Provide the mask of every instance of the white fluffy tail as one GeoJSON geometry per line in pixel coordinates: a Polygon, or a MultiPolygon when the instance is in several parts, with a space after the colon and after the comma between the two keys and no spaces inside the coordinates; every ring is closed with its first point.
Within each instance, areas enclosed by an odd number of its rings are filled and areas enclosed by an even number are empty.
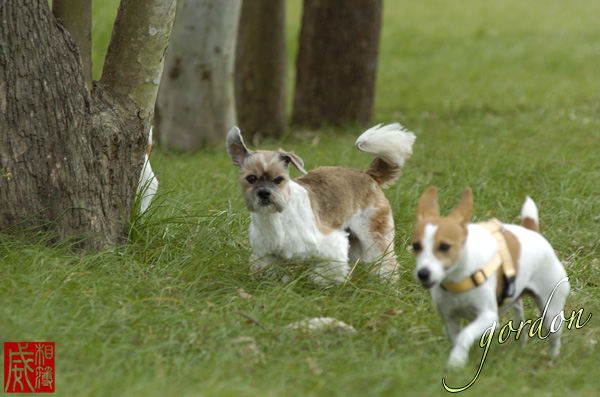
{"type": "Polygon", "coordinates": [[[397,123],[387,125],[379,124],[369,129],[360,135],[356,142],[356,146],[358,150],[374,155],[380,158],[387,163],[401,167],[403,166],[405,162],[412,154],[412,149],[416,136],[411,132],[406,130],[403,126],[397,123]]]}
{"type": "Polygon", "coordinates": [[[406,130],[399,123],[395,123],[384,126],[380,124],[369,129],[359,136],[356,142],[356,146],[359,150],[376,156],[366,171],[381,187],[387,187],[396,181],[400,173],[401,168],[412,153],[412,147],[416,138],[414,134],[406,130]]]}
{"type": "Polygon", "coordinates": [[[522,226],[526,228],[534,231],[539,232],[539,214],[538,209],[534,201],[528,196],[527,196],[521,210],[520,217],[522,226]]]}

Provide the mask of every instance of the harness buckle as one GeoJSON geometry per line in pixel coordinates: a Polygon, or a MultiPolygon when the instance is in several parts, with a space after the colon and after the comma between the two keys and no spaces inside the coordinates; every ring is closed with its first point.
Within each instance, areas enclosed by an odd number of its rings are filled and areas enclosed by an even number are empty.
{"type": "Polygon", "coordinates": [[[510,277],[506,277],[504,274],[504,287],[501,296],[499,300],[499,306],[503,305],[514,296],[515,292],[515,281],[516,277],[514,275],[510,277]]]}
{"type": "Polygon", "coordinates": [[[471,275],[471,278],[475,286],[478,286],[482,284],[488,279],[485,273],[482,269],[479,269],[479,270],[471,275]]]}

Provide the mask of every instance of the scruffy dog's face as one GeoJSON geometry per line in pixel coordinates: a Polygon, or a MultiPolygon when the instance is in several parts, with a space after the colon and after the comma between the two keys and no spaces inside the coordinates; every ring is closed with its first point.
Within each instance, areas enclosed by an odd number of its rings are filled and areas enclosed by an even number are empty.
{"type": "Polygon", "coordinates": [[[275,152],[262,151],[255,152],[247,156],[240,169],[239,185],[244,195],[246,205],[249,211],[266,213],[279,212],[283,211],[289,199],[289,191],[288,186],[289,176],[288,161],[285,154],[279,151],[275,152]]]}
{"type": "Polygon", "coordinates": [[[227,146],[228,152],[234,163],[240,170],[238,183],[244,195],[246,205],[249,211],[266,214],[283,211],[289,201],[289,164],[291,163],[301,171],[305,173],[302,159],[296,155],[282,150],[274,151],[266,151],[262,150],[251,152],[245,146],[239,130],[233,129],[227,136],[227,146]]]}

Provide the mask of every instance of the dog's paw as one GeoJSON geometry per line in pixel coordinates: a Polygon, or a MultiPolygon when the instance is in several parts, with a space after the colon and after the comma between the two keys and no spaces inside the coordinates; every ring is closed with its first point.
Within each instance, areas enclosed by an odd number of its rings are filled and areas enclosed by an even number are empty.
{"type": "Polygon", "coordinates": [[[331,262],[315,265],[312,272],[309,276],[309,281],[319,286],[324,287],[335,285],[340,285],[346,282],[349,274],[349,266],[344,262],[331,262]]]}
{"type": "Polygon", "coordinates": [[[329,277],[324,276],[318,273],[312,273],[308,275],[308,279],[311,283],[316,285],[320,287],[327,287],[335,285],[341,284],[344,280],[333,279],[329,277]]]}
{"type": "Polygon", "coordinates": [[[466,364],[468,360],[468,352],[462,349],[456,347],[453,348],[447,363],[447,367],[453,369],[459,368],[463,368],[466,364]]]}

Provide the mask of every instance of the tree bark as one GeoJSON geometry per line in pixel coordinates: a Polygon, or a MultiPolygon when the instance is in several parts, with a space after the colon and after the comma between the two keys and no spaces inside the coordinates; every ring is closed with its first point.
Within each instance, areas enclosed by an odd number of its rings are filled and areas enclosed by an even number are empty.
{"type": "Polygon", "coordinates": [[[171,33],[177,5],[177,0],[121,0],[100,81],[110,90],[119,93],[129,96],[141,109],[140,117],[146,122],[148,130],[153,117],[155,105],[164,64],[164,57],[171,33]]]}
{"type": "Polygon", "coordinates": [[[255,135],[279,136],[286,128],[286,51],[285,28],[285,0],[252,0],[243,2],[238,37],[236,60],[236,102],[239,127],[251,137],[255,135]]]}
{"type": "Polygon", "coordinates": [[[180,0],[179,5],[157,103],[157,115],[155,125],[162,146],[175,151],[192,151],[213,143],[222,142],[227,131],[237,123],[233,82],[234,59],[241,0],[180,0]]]}
{"type": "Polygon", "coordinates": [[[85,82],[87,91],[90,92],[92,87],[92,52],[91,48],[92,44],[91,30],[92,22],[92,0],[52,0],[52,10],[54,15],[63,25],[70,34],[77,45],[81,59],[85,82]]]}
{"type": "Polygon", "coordinates": [[[293,123],[311,126],[319,126],[323,124],[340,125],[351,123],[365,124],[369,122],[373,112],[378,49],[381,26],[382,0],[305,0],[302,20],[297,67],[296,85],[292,119],[293,123]]]}
{"type": "MultiPolygon", "coordinates": [[[[85,79],[77,46],[68,32],[51,14],[47,0],[12,0],[1,2],[0,53],[0,230],[12,232],[21,230],[50,231],[59,239],[82,237],[78,243],[84,248],[95,250],[121,242],[127,235],[127,225],[146,150],[147,132],[144,117],[140,116],[140,106],[128,96],[96,85],[90,93],[85,88],[85,79]]],[[[123,62],[122,68],[136,68],[123,62]]]]}

